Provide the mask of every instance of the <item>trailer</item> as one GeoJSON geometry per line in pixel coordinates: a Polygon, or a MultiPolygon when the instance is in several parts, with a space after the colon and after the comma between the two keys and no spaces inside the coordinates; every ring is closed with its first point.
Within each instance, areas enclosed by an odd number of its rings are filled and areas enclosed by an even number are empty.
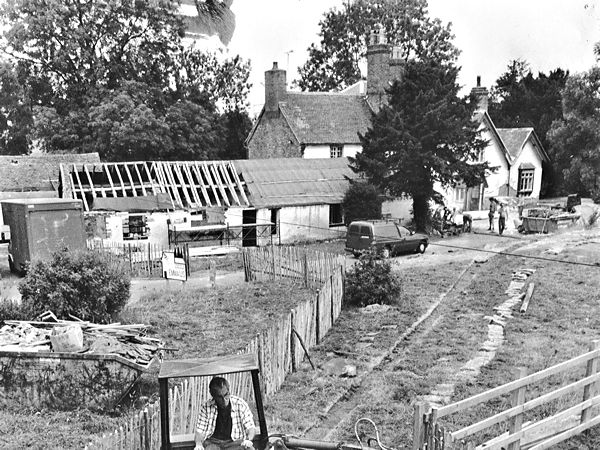
{"type": "Polygon", "coordinates": [[[9,225],[10,231],[10,239],[8,247],[8,257],[10,270],[19,274],[24,275],[28,263],[37,260],[49,259],[55,251],[65,248],[72,250],[86,250],[86,244],[83,219],[82,205],[80,200],[52,198],[31,198],[2,201],[2,212],[5,223],[9,225]]]}

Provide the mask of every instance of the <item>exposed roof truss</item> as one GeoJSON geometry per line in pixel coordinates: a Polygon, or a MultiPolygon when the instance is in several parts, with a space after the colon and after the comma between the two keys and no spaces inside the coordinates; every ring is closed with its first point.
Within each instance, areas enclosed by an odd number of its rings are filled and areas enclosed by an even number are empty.
{"type": "Polygon", "coordinates": [[[149,162],[134,162],[79,164],[61,164],[60,172],[62,181],[63,197],[83,200],[85,211],[90,211],[93,207],[94,198],[134,197],[164,194],[168,194],[174,209],[197,209],[209,206],[250,206],[243,184],[232,161],[193,161],[175,162],[157,161],[149,162]]]}

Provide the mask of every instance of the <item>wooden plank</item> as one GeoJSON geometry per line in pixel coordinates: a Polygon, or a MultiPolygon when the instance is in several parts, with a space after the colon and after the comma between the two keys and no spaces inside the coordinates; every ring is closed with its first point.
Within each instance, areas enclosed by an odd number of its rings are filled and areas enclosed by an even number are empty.
{"type": "MultiPolygon", "coordinates": [[[[587,362],[586,373],[586,377],[588,377],[596,374],[598,370],[598,358],[593,358],[587,362]]],[[[583,401],[585,401],[589,399],[595,395],[596,385],[595,383],[593,384],[589,384],[584,387],[583,401]]],[[[588,408],[583,411],[581,417],[581,423],[584,423],[590,420],[592,413],[592,409],[588,408]]],[[[593,340],[590,344],[589,350],[592,351],[600,348],[600,340],[593,340]]]]}
{"type": "Polygon", "coordinates": [[[112,190],[113,197],[118,197],[112,178],[107,164],[102,164],[103,167],[112,190]]]}
{"type": "Polygon", "coordinates": [[[212,206],[212,201],[211,201],[203,181],[202,182],[203,178],[198,165],[198,162],[194,162],[192,168],[196,177],[198,180],[200,189],[203,196],[205,200],[205,204],[209,206],[212,206]]]}
{"type": "MultiPolygon", "coordinates": [[[[87,164],[84,163],[83,166],[84,171],[88,180],[93,198],[97,198],[96,190],[93,183],[92,179],[87,167],[87,164]]],[[[104,190],[100,188],[103,197],[106,197],[104,190]]]]}
{"type": "MultiPolygon", "coordinates": [[[[591,376],[583,378],[577,381],[556,390],[550,392],[527,402],[519,406],[513,407],[481,421],[452,433],[452,437],[456,440],[463,439],[487,428],[495,424],[509,419],[562,396],[569,393],[578,391],[584,386],[600,381],[600,374],[598,373],[591,376]]],[[[517,387],[520,388],[527,385],[525,383],[517,387]]],[[[516,380],[514,383],[521,380],[516,380]]]]}
{"type": "Polygon", "coordinates": [[[534,284],[532,281],[528,286],[526,294],[524,299],[520,308],[520,313],[524,313],[526,312],[534,291],[534,284]]]}
{"type": "Polygon", "coordinates": [[[223,182],[219,174],[218,167],[217,163],[210,163],[209,167],[220,193],[221,193],[222,199],[227,206],[231,206],[226,192],[224,188],[223,182]]]}
{"type": "Polygon", "coordinates": [[[428,404],[423,402],[418,402],[415,406],[414,412],[413,423],[413,437],[412,450],[418,450],[422,448],[424,444],[424,417],[429,408],[428,404]]]}
{"type": "Polygon", "coordinates": [[[139,179],[142,190],[143,195],[147,197],[147,193],[143,179],[137,163],[133,163],[135,170],[139,179]]]}
{"type": "Polygon", "coordinates": [[[170,186],[172,192],[178,205],[182,208],[185,207],[180,195],[178,187],[172,172],[171,165],[168,163],[161,163],[162,168],[166,176],[168,182],[167,186],[170,186]]]}
{"type": "MultiPolygon", "coordinates": [[[[523,386],[517,390],[513,391],[511,401],[511,406],[515,407],[519,406],[523,404],[525,400],[526,386],[523,386]]],[[[509,434],[514,434],[522,430],[523,414],[516,414],[513,418],[509,426],[509,434]]],[[[507,450],[520,450],[521,446],[520,439],[510,443],[507,450]]],[[[516,378],[519,379],[525,377],[527,373],[525,368],[517,368],[516,378]]]]}
{"type": "Polygon", "coordinates": [[[136,197],[138,196],[136,191],[136,187],[133,180],[131,173],[128,166],[129,163],[124,163],[123,166],[125,169],[125,171],[131,185],[132,191],[133,196],[136,197]]]}
{"type": "Polygon", "coordinates": [[[438,412],[442,417],[452,414],[513,391],[523,386],[537,382],[568,369],[570,369],[600,355],[600,349],[580,355],[564,362],[535,373],[519,380],[507,383],[498,387],[447,406],[441,408],[438,412]]]}
{"type": "Polygon", "coordinates": [[[244,201],[244,206],[248,206],[251,204],[250,203],[245,193],[244,187],[246,182],[242,182],[235,168],[235,165],[231,162],[230,161],[231,172],[237,184],[240,193],[242,198],[244,201]]]}
{"type": "Polygon", "coordinates": [[[86,211],[90,211],[90,210],[85,194],[85,192],[80,179],[79,174],[77,170],[76,164],[73,164],[73,171],[75,174],[79,187],[79,188],[81,195],[85,208],[86,211]]]}

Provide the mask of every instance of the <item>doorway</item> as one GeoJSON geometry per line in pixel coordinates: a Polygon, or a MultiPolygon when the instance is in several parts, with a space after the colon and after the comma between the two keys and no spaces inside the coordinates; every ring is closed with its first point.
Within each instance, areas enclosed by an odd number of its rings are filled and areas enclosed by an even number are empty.
{"type": "Polygon", "coordinates": [[[243,210],[242,215],[242,225],[243,223],[242,232],[242,247],[253,247],[257,246],[257,229],[256,231],[257,210],[243,210]]]}

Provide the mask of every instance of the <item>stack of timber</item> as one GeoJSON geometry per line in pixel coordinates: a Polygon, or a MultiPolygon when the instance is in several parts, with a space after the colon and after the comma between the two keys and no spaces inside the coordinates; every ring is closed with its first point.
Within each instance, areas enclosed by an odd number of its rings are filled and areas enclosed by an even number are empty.
{"type": "Polygon", "coordinates": [[[4,320],[5,325],[0,330],[0,351],[35,352],[53,352],[50,336],[54,327],[76,326],[80,327],[83,333],[83,349],[76,353],[89,354],[118,355],[134,363],[148,368],[154,360],[162,360],[164,353],[164,341],[146,336],[147,326],[143,324],[123,324],[119,323],[99,324],[81,320],[71,315],[74,320],[65,320],[57,319],[53,313],[47,312],[40,316],[39,321],[4,320]]]}

